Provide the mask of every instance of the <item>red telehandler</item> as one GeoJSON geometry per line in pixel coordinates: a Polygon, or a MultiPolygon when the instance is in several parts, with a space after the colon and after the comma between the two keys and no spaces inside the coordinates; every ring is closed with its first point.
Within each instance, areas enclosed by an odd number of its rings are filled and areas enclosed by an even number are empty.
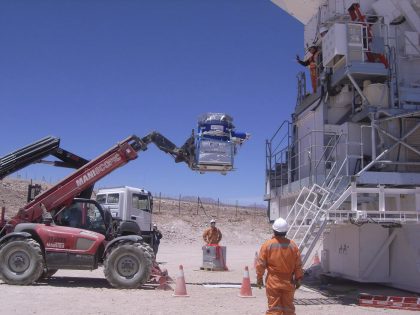
{"type": "MultiPolygon", "coordinates": [[[[190,168],[201,172],[210,170],[224,172],[232,169],[233,163],[227,164],[224,159],[219,161],[211,156],[231,155],[233,160],[234,150],[220,152],[220,143],[242,144],[250,135],[244,135],[239,141],[237,135],[231,137],[231,130],[225,139],[204,136],[202,138],[192,135],[180,149],[159,133],[153,132],[142,138],[132,135],[101,155],[80,167],[73,173],[31,201],[10,220],[0,222],[0,278],[8,284],[25,285],[32,284],[41,278],[53,274],[59,269],[92,270],[103,264],[105,277],[112,286],[119,288],[137,288],[148,281],[155,263],[153,249],[142,239],[140,228],[136,222],[115,220],[108,209],[104,209],[94,200],[79,198],[80,194],[93,186],[96,182],[116,169],[137,158],[137,152],[146,150],[149,143],[153,143],[161,150],[172,155],[176,162],[185,162],[190,168]],[[209,150],[207,145],[204,150],[197,145],[203,141],[210,143],[214,142],[216,146],[210,145],[213,149],[209,150]]],[[[218,122],[210,121],[213,125],[218,122]]]]}
{"type": "Polygon", "coordinates": [[[177,160],[189,163],[190,157],[158,133],[152,133],[142,139],[136,136],[131,136],[81,167],[72,174],[35,198],[7,222],[2,222],[0,245],[0,276],[7,284],[27,285],[35,282],[42,277],[51,275],[60,269],[92,270],[103,264],[105,276],[111,285],[120,288],[137,288],[149,279],[154,258],[153,249],[140,237],[141,232],[136,222],[130,221],[121,222],[114,220],[108,209],[103,209],[96,201],[77,197],[96,182],[116,169],[137,158],[137,151],[146,150],[148,143],[153,142],[162,150],[173,155],[177,160]],[[70,227],[77,226],[82,228],[70,227]]]}

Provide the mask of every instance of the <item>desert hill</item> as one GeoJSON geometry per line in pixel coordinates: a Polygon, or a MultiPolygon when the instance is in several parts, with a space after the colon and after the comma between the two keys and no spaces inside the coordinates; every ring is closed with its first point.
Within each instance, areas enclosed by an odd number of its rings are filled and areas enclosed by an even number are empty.
{"type": "MultiPolygon", "coordinates": [[[[203,230],[208,226],[210,219],[215,218],[217,221],[217,225],[221,230],[223,234],[223,238],[222,243],[235,245],[246,244],[257,244],[270,237],[271,229],[266,216],[265,209],[258,207],[245,207],[221,204],[218,206],[216,202],[212,202],[207,198],[202,198],[202,204],[198,204],[197,200],[189,197],[182,201],[166,198],[161,198],[154,196],[154,215],[153,220],[158,226],[165,238],[161,241],[186,244],[200,243],[203,230]]],[[[11,217],[22,207],[26,204],[27,188],[30,181],[13,178],[6,178],[0,182],[0,207],[4,206],[6,209],[6,216],[11,217]]],[[[49,188],[50,184],[42,182],[38,182],[44,191],[49,188]]]]}

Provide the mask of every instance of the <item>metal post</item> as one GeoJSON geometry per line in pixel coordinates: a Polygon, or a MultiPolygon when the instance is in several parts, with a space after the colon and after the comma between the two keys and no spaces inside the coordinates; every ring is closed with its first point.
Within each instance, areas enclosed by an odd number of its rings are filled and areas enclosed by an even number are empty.
{"type": "Polygon", "coordinates": [[[236,199],[236,207],[235,216],[239,215],[238,214],[238,202],[236,199]]]}
{"type": "Polygon", "coordinates": [[[179,215],[181,211],[181,194],[179,194],[179,202],[178,206],[179,210],[179,215]]]}
{"type": "Polygon", "coordinates": [[[302,188],[301,181],[301,144],[300,146],[301,142],[299,138],[298,143],[298,173],[299,183],[299,187],[302,188]]]}
{"type": "Polygon", "coordinates": [[[381,212],[385,211],[385,198],[384,187],[383,185],[379,185],[379,211],[381,212]]]}
{"type": "Polygon", "coordinates": [[[200,203],[200,198],[198,195],[197,200],[197,211],[196,213],[198,216],[200,203]]]}
{"type": "Polygon", "coordinates": [[[5,222],[5,209],[4,205],[1,209],[1,215],[0,222],[0,226],[3,226],[5,222]]]}
{"type": "Polygon", "coordinates": [[[371,160],[375,160],[376,158],[376,139],[375,134],[374,121],[372,118],[371,123],[371,133],[372,151],[372,155],[371,160]]]}
{"type": "Polygon", "coordinates": [[[416,187],[415,192],[416,190],[415,194],[415,198],[416,212],[417,210],[420,214],[420,187],[416,187]]]}
{"type": "Polygon", "coordinates": [[[217,218],[219,218],[220,204],[219,198],[218,197],[217,204],[217,218]]]}
{"type": "Polygon", "coordinates": [[[255,201],[254,206],[254,221],[256,221],[257,213],[257,205],[255,201]]]}
{"type": "Polygon", "coordinates": [[[353,182],[351,184],[351,211],[357,211],[357,193],[356,184],[357,183],[353,182]]]}
{"type": "Polygon", "coordinates": [[[161,208],[161,191],[159,194],[159,198],[158,211],[160,214],[161,208]]]}

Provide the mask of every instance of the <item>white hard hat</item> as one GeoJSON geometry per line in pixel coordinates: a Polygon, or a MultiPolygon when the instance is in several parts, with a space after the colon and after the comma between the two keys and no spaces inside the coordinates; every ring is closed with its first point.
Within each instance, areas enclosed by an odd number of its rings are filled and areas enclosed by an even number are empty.
{"type": "Polygon", "coordinates": [[[286,221],[282,218],[277,218],[272,226],[273,230],[280,233],[286,233],[288,229],[288,225],[286,221]]]}
{"type": "Polygon", "coordinates": [[[209,222],[212,223],[216,223],[216,221],[217,220],[213,219],[209,222]]]}
{"type": "Polygon", "coordinates": [[[153,227],[157,227],[157,224],[153,224],[153,227]]]}

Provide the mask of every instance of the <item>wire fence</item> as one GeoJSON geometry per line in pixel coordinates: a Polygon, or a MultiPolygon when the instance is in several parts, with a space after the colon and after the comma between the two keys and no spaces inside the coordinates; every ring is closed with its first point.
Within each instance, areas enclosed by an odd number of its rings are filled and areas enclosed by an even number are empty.
{"type": "MultiPolygon", "coordinates": [[[[154,194],[154,212],[157,213],[170,210],[173,213],[184,214],[188,213],[197,215],[202,214],[208,217],[218,218],[224,214],[239,216],[244,215],[263,216],[267,216],[267,206],[256,202],[252,203],[247,203],[239,199],[234,201],[230,200],[225,200],[221,198],[212,198],[200,196],[182,195],[183,194],[174,195],[160,192],[154,194]]],[[[35,183],[42,183],[42,192],[51,187],[53,183],[46,181],[44,177],[40,180],[34,179],[27,180],[18,173],[8,177],[23,183],[15,187],[18,190],[22,190],[20,194],[22,198],[26,199],[27,190],[28,184],[35,183]]],[[[4,201],[0,203],[9,206],[8,202],[4,201]]],[[[22,206],[26,200],[22,200],[20,206],[22,206]]],[[[94,198],[95,194],[91,197],[94,198]]]]}
{"type": "Polygon", "coordinates": [[[205,198],[198,196],[183,196],[180,194],[176,196],[160,193],[154,195],[154,212],[156,213],[167,211],[177,212],[178,214],[187,213],[198,215],[203,214],[208,217],[217,218],[227,213],[236,217],[243,215],[262,216],[266,216],[267,206],[255,203],[246,205],[241,204],[239,199],[232,203],[231,201],[224,201],[219,198],[217,200],[210,198],[205,198]]]}

